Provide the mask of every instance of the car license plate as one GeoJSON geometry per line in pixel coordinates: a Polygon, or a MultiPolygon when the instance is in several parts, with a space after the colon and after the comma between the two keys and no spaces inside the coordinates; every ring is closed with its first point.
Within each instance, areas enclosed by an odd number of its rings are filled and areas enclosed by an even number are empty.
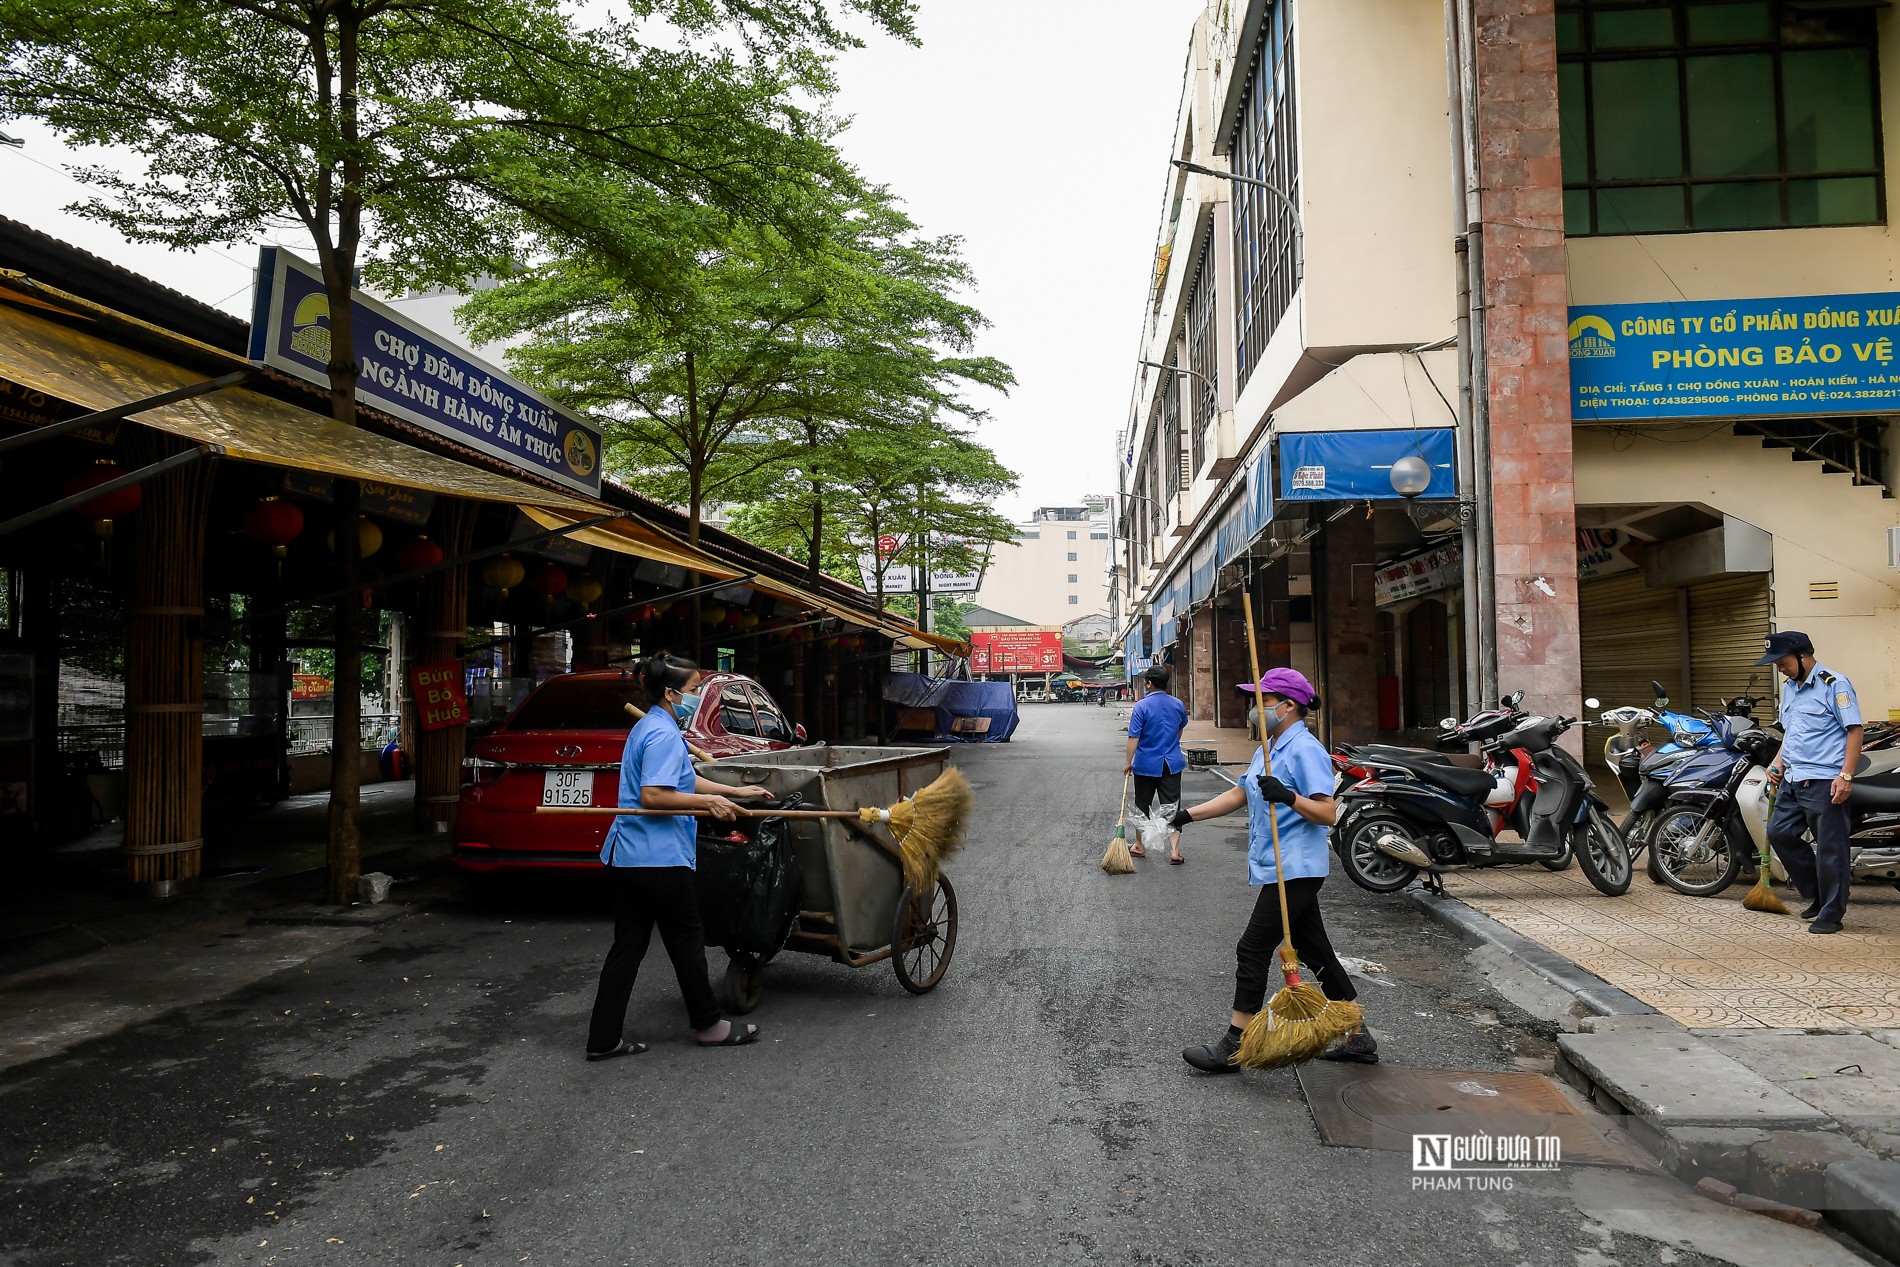
{"type": "Polygon", "coordinates": [[[550,769],[545,772],[542,799],[542,806],[567,807],[583,807],[592,805],[593,771],[574,769],[550,769]]]}

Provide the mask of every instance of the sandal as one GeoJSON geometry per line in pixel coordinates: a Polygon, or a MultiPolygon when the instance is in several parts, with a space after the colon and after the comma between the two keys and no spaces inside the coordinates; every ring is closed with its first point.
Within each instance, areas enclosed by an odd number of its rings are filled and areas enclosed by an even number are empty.
{"type": "Polygon", "coordinates": [[[1146,858],[1146,853],[1145,848],[1138,847],[1128,849],[1130,856],[1134,858],[1146,858]]]}
{"type": "Polygon", "coordinates": [[[631,1042],[623,1038],[614,1048],[604,1052],[586,1052],[586,1060],[590,1062],[601,1061],[623,1056],[642,1054],[648,1051],[648,1044],[631,1042]]]}
{"type": "Polygon", "coordinates": [[[1170,856],[1170,865],[1182,865],[1186,860],[1181,856],[1177,854],[1170,856]]]}
{"type": "Polygon", "coordinates": [[[729,1033],[724,1039],[712,1042],[696,1039],[698,1045],[704,1047],[735,1046],[746,1045],[756,1041],[760,1034],[760,1030],[756,1025],[746,1024],[743,1028],[728,1021],[729,1033]]]}

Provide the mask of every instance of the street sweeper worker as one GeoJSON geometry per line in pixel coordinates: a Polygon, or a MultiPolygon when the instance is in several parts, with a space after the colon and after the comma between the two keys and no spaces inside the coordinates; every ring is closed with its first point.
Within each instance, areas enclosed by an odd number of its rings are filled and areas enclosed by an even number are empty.
{"type": "MultiPolygon", "coordinates": [[[[1317,900],[1330,867],[1329,830],[1338,816],[1331,759],[1304,719],[1321,704],[1310,681],[1295,669],[1279,667],[1266,671],[1256,688],[1264,741],[1238,785],[1213,799],[1178,812],[1173,825],[1180,827],[1247,808],[1249,819],[1248,882],[1260,889],[1252,917],[1236,948],[1237,968],[1230,1026],[1214,1043],[1184,1049],[1183,1058],[1196,1069],[1211,1073],[1237,1072],[1236,1056],[1244,1029],[1262,1007],[1272,979],[1274,953],[1288,931],[1282,925],[1269,814],[1277,819],[1293,948],[1331,1001],[1353,1001],[1357,992],[1330,944],[1317,900]]],[[[1362,1028],[1348,1034],[1323,1058],[1376,1064],[1376,1043],[1362,1028]]]]}
{"type": "Polygon", "coordinates": [[[733,799],[769,798],[768,790],[759,786],[733,787],[698,778],[682,728],[698,709],[701,674],[693,662],[661,652],[641,662],[640,681],[650,707],[630,731],[622,756],[619,805],[667,812],[660,815],[614,817],[602,849],[615,916],[615,938],[600,975],[586,1049],[587,1060],[596,1061],[647,1051],[647,1045],[625,1039],[622,1030],[636,976],[656,925],[675,972],[698,1043],[703,1046],[740,1046],[757,1040],[757,1026],[738,1025],[721,1018],[707,971],[703,929],[695,885],[696,830],[694,810],[728,822],[739,815],[733,799]]]}
{"type": "MultiPolygon", "coordinates": [[[[1137,809],[1142,816],[1153,814],[1157,823],[1174,818],[1179,805],[1182,775],[1188,763],[1180,739],[1189,719],[1185,705],[1169,692],[1171,671],[1166,665],[1154,665],[1143,674],[1149,692],[1131,710],[1125,756],[1125,774],[1132,777],[1137,809]]],[[[1182,864],[1179,830],[1169,833],[1170,864],[1182,864]]],[[[1138,845],[1129,850],[1132,857],[1145,857],[1145,847],[1138,845]]]]}

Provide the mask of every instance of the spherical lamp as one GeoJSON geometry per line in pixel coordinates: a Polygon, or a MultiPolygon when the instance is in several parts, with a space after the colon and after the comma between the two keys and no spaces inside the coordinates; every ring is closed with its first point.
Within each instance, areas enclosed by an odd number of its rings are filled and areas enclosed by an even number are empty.
{"type": "Polygon", "coordinates": [[[1416,455],[1408,455],[1394,462],[1389,473],[1390,483],[1398,495],[1409,500],[1420,496],[1429,488],[1431,481],[1431,468],[1423,458],[1416,455]]]}
{"type": "Polygon", "coordinates": [[[604,587],[598,579],[583,573],[568,586],[568,595],[584,608],[591,608],[594,602],[599,599],[604,591],[604,587]]]}
{"type": "Polygon", "coordinates": [[[248,539],[270,548],[278,559],[286,558],[288,545],[302,533],[305,522],[303,513],[297,505],[278,496],[267,496],[247,509],[241,519],[241,530],[248,539]]]}
{"type": "Polygon", "coordinates": [[[483,569],[483,579],[488,586],[497,590],[502,598],[506,599],[513,588],[521,583],[526,573],[520,561],[510,554],[503,554],[489,561],[483,569]]]}
{"type": "MultiPolygon", "coordinates": [[[[384,535],[379,525],[367,517],[359,517],[357,532],[359,547],[359,558],[366,559],[373,557],[383,547],[384,535]]],[[[334,552],[336,543],[336,533],[333,528],[326,536],[326,544],[334,552]]]]}
{"type": "Polygon", "coordinates": [[[569,585],[569,579],[565,570],[553,563],[547,563],[537,568],[529,578],[529,587],[549,600],[565,591],[569,585]]]}
{"type": "Polygon", "coordinates": [[[392,560],[398,573],[411,573],[435,566],[444,560],[445,554],[441,547],[424,535],[419,535],[405,542],[394,551],[392,560]]]}

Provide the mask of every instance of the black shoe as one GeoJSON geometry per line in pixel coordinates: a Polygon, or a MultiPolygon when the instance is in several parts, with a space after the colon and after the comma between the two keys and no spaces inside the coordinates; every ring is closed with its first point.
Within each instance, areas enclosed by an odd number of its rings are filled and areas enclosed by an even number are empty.
{"type": "Polygon", "coordinates": [[[1812,920],[1816,918],[1821,908],[1821,901],[1817,898],[1798,914],[1800,919],[1807,920],[1812,920]]]}
{"type": "Polygon", "coordinates": [[[1810,934],[1834,934],[1842,931],[1842,924],[1835,921],[1816,920],[1810,924],[1807,930],[1810,934]]]}
{"type": "Polygon", "coordinates": [[[1322,1060],[1368,1064],[1380,1063],[1376,1043],[1369,1033],[1361,1032],[1337,1044],[1323,1054],[1322,1060]]]}
{"type": "Polygon", "coordinates": [[[1182,1051],[1183,1059],[1197,1070],[1212,1074],[1238,1073],[1241,1067],[1233,1062],[1240,1043],[1240,1038],[1230,1032],[1215,1043],[1187,1048],[1182,1051]]]}

